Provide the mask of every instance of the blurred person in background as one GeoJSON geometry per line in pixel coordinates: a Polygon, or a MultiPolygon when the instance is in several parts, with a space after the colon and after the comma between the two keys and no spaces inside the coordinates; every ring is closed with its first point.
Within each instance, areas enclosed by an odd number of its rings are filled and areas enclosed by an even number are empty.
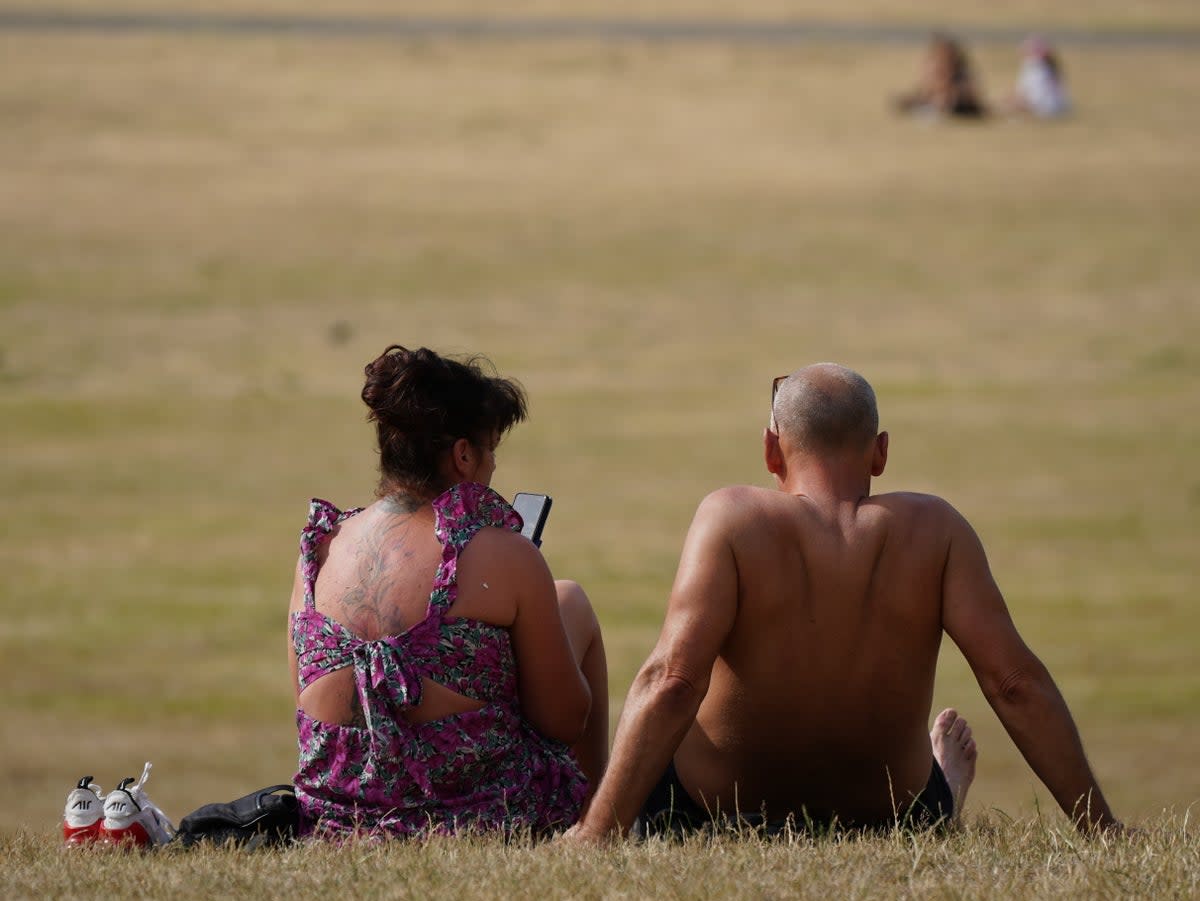
{"type": "Polygon", "coordinates": [[[496,447],[509,429],[526,417],[526,397],[518,384],[491,374],[481,357],[463,361],[393,345],[366,367],[362,398],[377,429],[380,476],[373,504],[345,512],[314,498],[302,538],[289,615],[289,659],[297,703],[299,766],[294,781],[301,814],[300,835],[343,835],[356,832],[394,836],[469,831],[550,833],[575,823],[605,766],[607,751],[607,675],[603,642],[589,600],[577,583],[554,580],[538,547],[520,534],[521,518],[489,485],[496,467],[496,447]]]}
{"type": "Polygon", "coordinates": [[[981,92],[965,50],[959,42],[942,33],[936,33],[931,37],[917,85],[910,91],[893,98],[892,105],[899,113],[935,118],[946,117],[979,118],[987,114],[981,92]]]}
{"type": "Polygon", "coordinates": [[[1014,93],[1006,99],[1002,107],[1005,112],[1012,114],[1023,114],[1043,119],[1060,118],[1070,113],[1071,105],[1060,59],[1047,40],[1035,35],[1028,38],[1022,45],[1022,58],[1014,93]]]}

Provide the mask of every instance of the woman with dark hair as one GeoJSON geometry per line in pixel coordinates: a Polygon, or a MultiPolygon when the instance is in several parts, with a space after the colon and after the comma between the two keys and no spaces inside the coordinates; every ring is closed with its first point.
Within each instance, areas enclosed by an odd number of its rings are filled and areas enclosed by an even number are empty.
{"type": "Polygon", "coordinates": [[[343,512],[324,500],[312,500],[290,605],[289,654],[296,693],[300,759],[294,783],[301,813],[301,834],[337,835],[358,832],[394,836],[467,831],[552,832],[574,823],[603,771],[607,756],[607,677],[604,650],[596,617],[583,590],[575,582],[554,581],[538,547],[520,534],[521,518],[489,485],[496,465],[495,448],[508,430],[526,417],[526,397],[518,384],[486,372],[480,357],[462,361],[394,345],[366,366],[362,397],[376,426],[381,473],[374,504],[343,512]]]}
{"type": "Polygon", "coordinates": [[[945,34],[935,33],[931,38],[919,82],[914,89],[893,99],[893,106],[900,112],[926,116],[976,118],[985,116],[987,111],[965,49],[958,41],[945,34]]]}

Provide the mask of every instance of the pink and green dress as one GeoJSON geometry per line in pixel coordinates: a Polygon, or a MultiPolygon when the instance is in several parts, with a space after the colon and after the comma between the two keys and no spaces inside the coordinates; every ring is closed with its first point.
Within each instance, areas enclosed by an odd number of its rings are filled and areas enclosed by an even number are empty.
{"type": "Polygon", "coordinates": [[[494,490],[475,483],[460,483],[435,499],[436,535],[444,550],[424,619],[398,635],[366,641],[316,609],[314,596],[319,547],[337,525],[361,510],[341,511],[324,500],[313,499],[301,542],[305,608],[291,615],[291,633],[298,660],[300,690],[328,672],[352,666],[365,726],[318,722],[298,708],[299,767],[293,783],[301,808],[301,835],[365,833],[393,836],[499,830],[508,833],[527,829],[539,834],[569,827],[578,817],[588,785],[568,746],[542,736],[522,717],[517,688],[517,670],[508,629],[468,618],[445,616],[457,595],[457,558],[477,532],[485,526],[520,530],[521,518],[494,490]],[[414,726],[401,714],[420,703],[423,677],[483,703],[484,707],[414,726]]]}

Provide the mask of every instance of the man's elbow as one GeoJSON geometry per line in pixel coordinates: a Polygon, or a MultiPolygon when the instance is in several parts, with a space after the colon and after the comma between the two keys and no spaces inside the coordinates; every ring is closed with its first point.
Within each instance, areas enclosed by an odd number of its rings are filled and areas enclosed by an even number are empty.
{"type": "Polygon", "coordinates": [[[642,673],[641,677],[648,704],[654,711],[656,715],[669,719],[694,716],[707,690],[707,678],[700,680],[680,671],[664,666],[652,666],[642,673]]]}
{"type": "Polygon", "coordinates": [[[1048,691],[1053,691],[1053,685],[1048,672],[1039,662],[1035,661],[995,675],[982,681],[981,687],[988,702],[996,709],[1020,707],[1044,697],[1048,691]]]}

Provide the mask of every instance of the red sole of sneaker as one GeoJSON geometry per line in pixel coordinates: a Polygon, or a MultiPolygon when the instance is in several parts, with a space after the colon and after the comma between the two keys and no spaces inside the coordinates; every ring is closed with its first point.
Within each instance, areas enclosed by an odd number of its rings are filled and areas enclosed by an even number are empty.
{"type": "Polygon", "coordinates": [[[63,828],[64,842],[68,845],[82,845],[96,843],[100,838],[101,823],[98,822],[90,826],[80,827],[71,827],[64,823],[63,828]]]}
{"type": "Polygon", "coordinates": [[[153,843],[144,826],[139,823],[134,823],[122,829],[110,829],[100,826],[98,842],[107,845],[111,845],[131,847],[150,847],[153,843]]]}

